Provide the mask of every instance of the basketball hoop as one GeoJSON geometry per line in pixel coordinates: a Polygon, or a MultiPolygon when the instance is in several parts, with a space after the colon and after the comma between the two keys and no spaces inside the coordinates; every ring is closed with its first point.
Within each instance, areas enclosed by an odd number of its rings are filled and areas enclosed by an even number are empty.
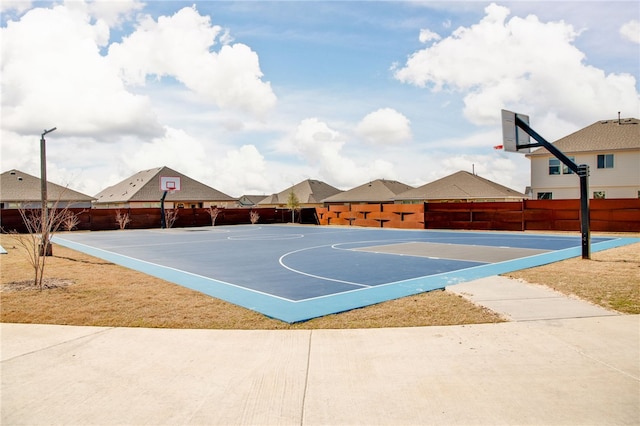
{"type": "Polygon", "coordinates": [[[166,225],[166,220],[164,204],[165,199],[168,194],[172,194],[181,189],[181,178],[173,176],[160,176],[160,189],[163,193],[162,197],[160,201],[161,215],[161,228],[165,229],[166,225]]]}
{"type": "Polygon", "coordinates": [[[502,130],[503,140],[502,149],[507,152],[521,153],[525,154],[530,152],[530,144],[530,135],[516,125],[516,117],[528,125],[529,123],[529,116],[522,114],[517,114],[513,112],[505,110],[501,110],[502,124],[502,130]]]}
{"type": "Polygon", "coordinates": [[[502,145],[497,145],[493,147],[493,149],[498,150],[503,150],[504,148],[504,146],[502,145]]]}
{"type": "Polygon", "coordinates": [[[172,193],[176,191],[180,191],[181,187],[181,181],[180,177],[162,176],[160,179],[160,191],[172,193]]]}

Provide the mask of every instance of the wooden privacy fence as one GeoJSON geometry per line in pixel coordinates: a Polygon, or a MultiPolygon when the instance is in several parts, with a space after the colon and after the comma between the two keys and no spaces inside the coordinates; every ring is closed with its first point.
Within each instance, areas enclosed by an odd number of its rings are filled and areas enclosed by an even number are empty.
{"type": "MultiPolygon", "coordinates": [[[[580,231],[580,200],[524,200],[524,230],[555,230],[580,231]]],[[[592,199],[589,206],[590,214],[590,225],[592,231],[609,232],[640,232],[640,199],[592,199]]]]}
{"type": "MultiPolygon", "coordinates": [[[[511,231],[538,230],[565,231],[580,231],[580,200],[527,200],[519,202],[480,202],[405,204],[369,204],[335,205],[316,209],[320,225],[344,225],[393,228],[426,229],[504,230],[511,231]]],[[[593,232],[640,232],[640,199],[592,199],[590,203],[590,225],[593,232]]]]}
{"type": "Polygon", "coordinates": [[[344,225],[376,227],[419,229],[425,229],[424,214],[424,204],[354,204],[352,205],[333,205],[323,208],[316,208],[319,225],[344,225]]]}
{"type": "MultiPolygon", "coordinates": [[[[526,200],[521,202],[434,203],[414,204],[369,204],[333,205],[323,208],[303,208],[296,216],[296,222],[311,224],[414,229],[446,229],[522,231],[527,230],[580,231],[580,200],[526,200]]],[[[590,223],[592,232],[640,232],[640,199],[592,199],[590,203],[590,223]]],[[[262,224],[291,222],[291,213],[288,209],[265,208],[250,209],[244,208],[221,208],[215,225],[250,224],[250,211],[256,211],[260,217],[258,223],[262,224]]],[[[77,230],[111,230],[120,229],[116,219],[117,209],[70,209],[79,219],[77,230]]],[[[128,214],[131,222],[127,225],[128,229],[160,228],[160,209],[140,208],[136,209],[118,209],[122,214],[128,214]]],[[[212,225],[208,208],[178,209],[178,216],[172,227],[198,227],[212,225]]],[[[22,232],[26,231],[18,210],[5,209],[0,211],[0,224],[3,232],[15,231],[22,232]]]]}
{"type": "MultiPolygon", "coordinates": [[[[78,223],[74,229],[95,231],[106,230],[116,230],[120,228],[117,218],[117,213],[128,215],[130,222],[126,225],[126,229],[141,229],[160,228],[161,220],[161,212],[159,208],[107,209],[78,209],[70,208],[69,211],[76,215],[78,223]]],[[[291,210],[271,208],[221,208],[214,224],[220,225],[251,224],[250,212],[257,212],[259,216],[257,224],[284,223],[292,222],[291,210]]],[[[172,227],[194,227],[211,226],[212,222],[208,208],[195,208],[191,209],[177,209],[177,217],[172,227]]],[[[0,213],[0,224],[3,232],[15,231],[21,233],[27,232],[18,209],[2,209],[0,213]]],[[[295,221],[300,223],[317,224],[315,208],[304,208],[295,214],[295,221]]],[[[39,214],[39,208],[33,212],[39,214]]]]}

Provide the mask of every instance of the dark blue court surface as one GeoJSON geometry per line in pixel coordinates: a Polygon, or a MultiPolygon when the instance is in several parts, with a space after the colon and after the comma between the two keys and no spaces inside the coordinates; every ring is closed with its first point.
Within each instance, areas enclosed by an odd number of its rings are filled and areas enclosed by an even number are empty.
{"type": "MultiPolygon", "coordinates": [[[[495,232],[467,232],[273,225],[237,225],[219,227],[66,233],[53,238],[55,243],[158,277],[287,322],[296,322],[436,289],[457,283],[553,262],[582,255],[580,235],[572,236],[495,232]]],[[[637,242],[634,238],[598,238],[592,238],[592,252],[637,242]]]]}

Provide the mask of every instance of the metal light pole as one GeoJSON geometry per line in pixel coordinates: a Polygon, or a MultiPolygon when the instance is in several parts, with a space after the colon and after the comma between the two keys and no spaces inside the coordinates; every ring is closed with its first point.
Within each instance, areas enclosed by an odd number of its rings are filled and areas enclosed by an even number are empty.
{"type": "Polygon", "coordinates": [[[41,220],[42,222],[41,237],[42,239],[40,247],[40,255],[48,256],[52,256],[52,248],[49,242],[48,211],[47,188],[46,165],[46,158],[45,135],[56,130],[56,126],[52,129],[46,130],[41,134],[40,145],[41,169],[41,208],[42,216],[41,220]]]}

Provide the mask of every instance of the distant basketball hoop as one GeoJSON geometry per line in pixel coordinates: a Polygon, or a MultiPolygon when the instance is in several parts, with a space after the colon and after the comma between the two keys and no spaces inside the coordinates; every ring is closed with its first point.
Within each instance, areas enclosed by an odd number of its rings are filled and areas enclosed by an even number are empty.
{"type": "Polygon", "coordinates": [[[162,197],[160,201],[161,213],[161,227],[162,229],[166,228],[166,218],[164,204],[165,199],[168,193],[172,194],[181,189],[181,181],[180,177],[176,177],[160,176],[160,189],[163,193],[162,197]]]}
{"type": "Polygon", "coordinates": [[[180,191],[181,187],[181,181],[180,177],[168,177],[164,176],[160,178],[160,191],[167,191],[172,193],[176,191],[180,191]]]}

